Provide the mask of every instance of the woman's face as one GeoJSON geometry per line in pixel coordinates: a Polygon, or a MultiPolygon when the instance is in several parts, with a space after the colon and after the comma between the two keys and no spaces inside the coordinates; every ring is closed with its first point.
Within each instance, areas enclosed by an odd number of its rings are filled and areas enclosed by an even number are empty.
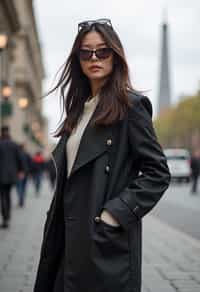
{"type": "MultiPolygon", "coordinates": [[[[80,63],[83,73],[87,76],[90,81],[98,80],[99,81],[106,79],[111,72],[112,72],[113,64],[113,53],[110,54],[107,58],[103,59],[98,58],[94,53],[93,53],[92,57],[88,60],[84,60],[80,59],[80,63]]],[[[106,48],[108,47],[101,35],[100,33],[93,31],[86,34],[82,41],[80,49],[93,50],[95,49],[106,48]]]]}

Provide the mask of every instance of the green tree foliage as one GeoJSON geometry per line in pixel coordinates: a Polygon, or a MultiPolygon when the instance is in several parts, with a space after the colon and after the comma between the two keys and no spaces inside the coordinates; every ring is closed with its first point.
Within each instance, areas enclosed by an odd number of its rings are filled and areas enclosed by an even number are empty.
{"type": "Polygon", "coordinates": [[[190,143],[194,132],[200,132],[200,92],[199,92],[194,96],[187,97],[182,100],[174,107],[168,108],[161,112],[157,119],[155,121],[155,127],[159,140],[161,144],[168,147],[173,146],[178,142],[179,146],[184,146],[191,147],[190,143]]]}

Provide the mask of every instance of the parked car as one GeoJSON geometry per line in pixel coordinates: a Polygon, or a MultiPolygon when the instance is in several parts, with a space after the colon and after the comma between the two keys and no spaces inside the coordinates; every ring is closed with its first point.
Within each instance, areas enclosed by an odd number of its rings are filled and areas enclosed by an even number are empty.
{"type": "Polygon", "coordinates": [[[190,162],[191,156],[190,158],[190,153],[187,149],[181,148],[171,148],[167,149],[164,149],[164,152],[167,158],[167,161],[169,168],[171,174],[172,180],[176,180],[179,182],[185,181],[188,182],[190,181],[191,173],[190,162]]]}

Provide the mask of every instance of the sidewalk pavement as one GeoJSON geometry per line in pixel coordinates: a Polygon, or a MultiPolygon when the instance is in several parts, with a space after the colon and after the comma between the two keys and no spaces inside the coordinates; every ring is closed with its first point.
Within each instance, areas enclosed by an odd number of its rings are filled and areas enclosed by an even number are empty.
{"type": "MultiPolygon", "coordinates": [[[[144,220],[143,253],[143,287],[142,292],[200,292],[200,241],[195,240],[163,223],[151,215],[147,215],[144,220]]],[[[37,267],[41,244],[42,236],[43,226],[52,195],[47,182],[44,182],[40,198],[35,196],[31,185],[29,189],[26,208],[23,211],[16,206],[16,195],[13,191],[13,209],[12,224],[10,230],[0,230],[0,292],[32,292],[37,267]]]]}
{"type": "Polygon", "coordinates": [[[144,221],[143,255],[143,292],[200,292],[200,241],[195,240],[181,232],[176,230],[152,216],[147,215],[144,221]]]}
{"type": "Polygon", "coordinates": [[[172,203],[175,205],[179,204],[178,205],[183,207],[186,208],[192,209],[200,212],[200,181],[199,184],[198,190],[196,194],[191,194],[191,183],[186,184],[186,183],[179,184],[175,183],[171,184],[170,191],[167,190],[166,194],[163,196],[162,201],[164,201],[172,203]]]}

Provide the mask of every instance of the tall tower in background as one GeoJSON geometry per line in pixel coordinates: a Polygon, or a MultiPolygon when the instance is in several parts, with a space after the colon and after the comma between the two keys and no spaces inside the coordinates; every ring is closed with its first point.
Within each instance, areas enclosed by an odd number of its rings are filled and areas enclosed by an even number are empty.
{"type": "Polygon", "coordinates": [[[165,108],[170,106],[171,102],[171,96],[170,79],[169,58],[168,36],[168,26],[167,19],[166,15],[163,23],[162,26],[161,48],[161,54],[160,67],[159,78],[160,78],[158,94],[158,114],[165,108]]]}

